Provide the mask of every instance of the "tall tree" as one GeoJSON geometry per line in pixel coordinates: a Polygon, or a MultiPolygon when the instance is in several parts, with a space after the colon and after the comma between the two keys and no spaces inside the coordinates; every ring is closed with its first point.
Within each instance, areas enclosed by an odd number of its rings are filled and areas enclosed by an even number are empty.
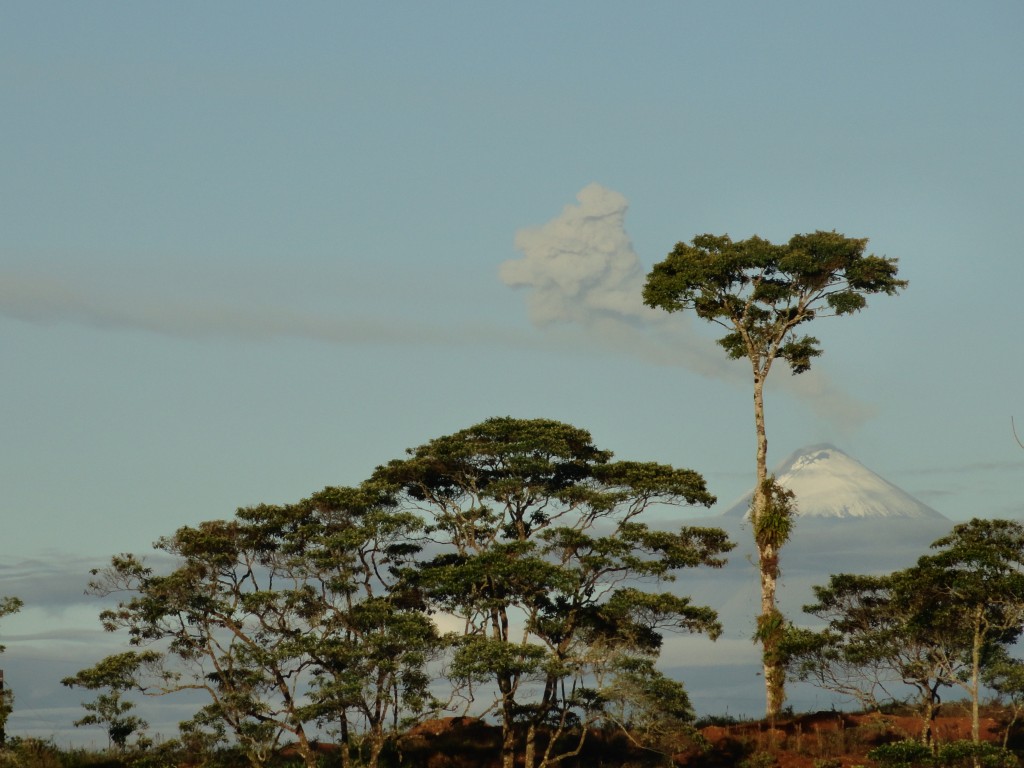
{"type": "Polygon", "coordinates": [[[139,665],[130,681],[144,693],[162,695],[187,690],[205,691],[210,698],[205,713],[224,722],[255,767],[264,764],[285,733],[294,738],[308,766],[315,766],[315,756],[309,746],[308,718],[299,713],[304,691],[302,685],[312,662],[301,650],[305,627],[298,612],[298,595],[294,585],[268,563],[264,533],[238,520],[204,522],[197,526],[180,528],[173,536],[160,539],[155,546],[175,559],[177,566],[167,573],[158,573],[132,554],[114,557],[109,567],[94,574],[89,591],[102,596],[121,591],[129,596],[100,615],[106,630],[127,629],[131,644],[160,652],[148,664],[139,665]]]}
{"type": "MultiPolygon", "coordinates": [[[[643,582],[670,582],[679,568],[722,565],[721,554],[733,547],[721,530],[685,527],[673,532],[652,530],[637,518],[652,504],[710,504],[714,501],[697,472],[653,463],[611,462],[612,454],[595,446],[588,432],[553,420],[496,418],[410,450],[407,457],[378,468],[374,479],[397,487],[404,505],[429,515],[429,534],[440,549],[422,568],[421,583],[432,604],[462,621],[464,629],[451,663],[452,676],[469,686],[485,682],[497,692],[492,706],[503,723],[502,765],[512,768],[517,759],[517,730],[526,732],[522,756],[524,767],[552,765],[580,750],[589,725],[601,710],[601,695],[588,685],[594,676],[629,657],[656,657],[664,631],[704,632],[715,638],[720,630],[714,611],[667,592],[648,592],[639,588],[643,582]],[[579,735],[574,744],[559,751],[560,737],[574,729],[579,735]]],[[[658,677],[653,669],[645,675],[648,681],[658,677]]]]}
{"type": "Polygon", "coordinates": [[[692,310],[701,318],[727,329],[718,341],[731,359],[746,359],[751,366],[756,440],[756,477],[751,511],[760,568],[761,606],[757,636],[762,644],[767,716],[777,716],[785,699],[784,661],[778,652],[785,628],[776,600],[780,540],[774,536],[756,536],[764,517],[772,515],[773,484],[767,473],[767,439],[764,410],[764,384],[776,359],[782,359],[795,375],[809,370],[813,358],[822,354],[817,338],[797,333],[801,326],[818,317],[852,314],[864,308],[868,294],[895,294],[908,283],[897,278],[897,259],[864,254],[867,239],[849,238],[835,232],[818,231],[794,236],[785,244],[775,244],[756,236],[735,243],[728,235],[698,235],[691,243],[679,242],[665,260],[655,265],[648,277],[642,294],[646,305],[671,312],[692,310]]]}

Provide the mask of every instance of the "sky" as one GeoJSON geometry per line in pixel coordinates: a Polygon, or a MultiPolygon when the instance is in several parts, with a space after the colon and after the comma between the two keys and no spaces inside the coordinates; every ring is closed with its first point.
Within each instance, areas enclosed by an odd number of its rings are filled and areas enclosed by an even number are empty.
{"type": "Polygon", "coordinates": [[[8,679],[36,709],[16,714],[9,730],[66,734],[68,716],[44,704],[52,683],[12,678],[17,663],[89,665],[102,644],[94,605],[81,596],[90,570],[120,552],[146,553],[156,538],[256,503],[294,502],[327,485],[355,484],[406,449],[494,416],[547,417],[583,427],[619,458],[660,461],[701,471],[724,511],[752,486],[755,444],[748,368],[725,359],[712,328],[691,317],[645,309],[638,295],[647,271],[678,243],[705,232],[778,240],[820,229],[869,238],[870,252],[895,258],[910,287],[899,297],[874,297],[862,314],[815,323],[825,354],[800,378],[778,367],[768,382],[769,463],[805,445],[828,441],[952,519],[1024,516],[1024,452],[1013,439],[1011,417],[1023,428],[1022,285],[1024,6],[1016,2],[613,2],[565,0],[559,3],[266,3],[0,2],[0,521],[0,592],[25,599],[23,613],[0,622],[8,679]]]}

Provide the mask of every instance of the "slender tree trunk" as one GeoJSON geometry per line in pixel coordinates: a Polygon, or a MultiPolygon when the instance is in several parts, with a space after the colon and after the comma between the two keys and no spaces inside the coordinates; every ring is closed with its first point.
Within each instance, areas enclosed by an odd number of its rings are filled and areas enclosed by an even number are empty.
{"type": "Polygon", "coordinates": [[[503,768],[515,768],[515,734],[512,707],[512,702],[507,699],[502,703],[502,736],[501,755],[503,768]]]}
{"type": "Polygon", "coordinates": [[[297,741],[298,750],[307,768],[318,768],[318,757],[312,748],[303,728],[301,726],[296,729],[295,734],[297,741]]]}
{"type": "MultiPolygon", "coordinates": [[[[761,591],[761,615],[759,621],[759,635],[762,644],[763,660],[763,671],[766,689],[766,717],[771,720],[778,716],[785,700],[785,672],[778,654],[778,634],[771,629],[781,618],[778,611],[776,598],[778,566],[778,550],[773,544],[757,541],[761,591]]],[[[764,375],[754,363],[754,410],[757,444],[756,467],[756,479],[751,510],[752,526],[757,530],[757,524],[767,507],[767,441],[763,400],[764,375]]]]}
{"type": "Polygon", "coordinates": [[[349,726],[347,716],[347,712],[343,710],[340,716],[340,743],[341,762],[342,768],[349,768],[351,764],[350,743],[349,726]]]}
{"type": "Polygon", "coordinates": [[[922,729],[921,742],[930,748],[933,754],[937,751],[934,729],[934,723],[938,715],[942,703],[938,694],[940,683],[934,682],[930,685],[925,685],[924,689],[918,688],[922,693],[920,710],[922,714],[922,729]]]}
{"type": "Polygon", "coordinates": [[[921,742],[928,747],[932,746],[932,724],[934,717],[934,703],[929,699],[924,708],[922,719],[922,727],[921,742]]]}
{"type": "Polygon", "coordinates": [[[528,726],[526,736],[524,752],[524,768],[534,768],[536,760],[536,746],[537,730],[536,723],[531,721],[528,726]]]}
{"type": "Polygon", "coordinates": [[[980,740],[980,714],[979,709],[980,687],[979,683],[982,645],[982,637],[981,626],[983,609],[980,605],[976,610],[974,621],[974,630],[972,646],[972,663],[970,687],[972,710],[972,719],[971,728],[972,740],[976,745],[980,740]]]}
{"type": "Polygon", "coordinates": [[[379,763],[379,759],[383,749],[385,739],[382,727],[376,723],[369,734],[370,744],[369,758],[367,764],[368,768],[377,768],[379,763]]]}

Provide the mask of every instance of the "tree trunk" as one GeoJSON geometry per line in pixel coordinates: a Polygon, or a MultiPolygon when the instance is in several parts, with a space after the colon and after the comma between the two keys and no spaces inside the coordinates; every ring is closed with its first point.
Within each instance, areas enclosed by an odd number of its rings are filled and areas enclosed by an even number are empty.
{"type": "MultiPolygon", "coordinates": [[[[767,630],[782,617],[778,614],[776,595],[778,566],[778,552],[776,547],[756,541],[758,552],[761,592],[761,615],[759,621],[759,634],[762,644],[763,668],[766,690],[766,718],[773,719],[780,714],[785,698],[785,672],[778,654],[778,635],[767,630]]],[[[751,510],[752,526],[756,531],[757,523],[767,508],[767,441],[765,423],[763,393],[764,377],[755,364],[754,379],[754,410],[757,446],[756,465],[756,479],[751,510]]]]}
{"type": "Polygon", "coordinates": [[[367,764],[367,768],[378,768],[379,760],[384,744],[384,734],[381,727],[377,724],[371,731],[369,735],[370,743],[369,758],[367,764]]]}
{"type": "Polygon", "coordinates": [[[534,768],[536,760],[536,746],[537,730],[536,723],[531,721],[528,726],[527,730],[524,751],[524,764],[523,768],[534,768]]]}
{"type": "Polygon", "coordinates": [[[976,744],[980,742],[980,716],[979,709],[980,687],[979,683],[982,646],[982,634],[981,627],[983,607],[977,606],[974,620],[974,629],[972,647],[972,662],[970,690],[972,709],[972,721],[971,726],[972,742],[976,744]]]}
{"type": "Polygon", "coordinates": [[[924,745],[932,747],[932,725],[935,715],[935,707],[934,702],[930,696],[923,707],[922,718],[922,726],[921,741],[924,745]]]}
{"type": "Polygon", "coordinates": [[[303,761],[308,768],[318,768],[319,763],[317,754],[313,750],[305,733],[301,726],[296,729],[295,734],[297,741],[298,750],[303,761]]]}
{"type": "Polygon", "coordinates": [[[343,709],[340,716],[340,743],[341,762],[342,768],[349,768],[351,764],[350,743],[349,727],[348,723],[347,714],[343,709]]]}
{"type": "Polygon", "coordinates": [[[502,709],[502,741],[501,750],[502,768],[515,768],[515,734],[511,702],[506,700],[503,704],[502,709]]]}

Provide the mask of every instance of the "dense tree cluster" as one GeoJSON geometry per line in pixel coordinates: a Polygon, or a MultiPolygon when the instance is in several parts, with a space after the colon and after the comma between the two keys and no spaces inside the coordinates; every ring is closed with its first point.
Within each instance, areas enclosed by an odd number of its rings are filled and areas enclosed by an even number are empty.
{"type": "Polygon", "coordinates": [[[134,555],[120,555],[92,577],[91,592],[120,599],[100,615],[106,629],[126,631],[135,650],[109,657],[64,683],[108,692],[91,704],[84,722],[104,724],[119,747],[140,724],[120,695],[129,690],[158,695],[187,690],[204,690],[209,701],[185,729],[214,739],[227,734],[260,766],[284,738],[293,741],[309,768],[318,765],[312,738],[334,728],[347,761],[353,730],[360,731],[364,763],[375,766],[387,736],[413,718],[445,710],[494,715],[502,727],[502,764],[547,767],[579,752],[589,727],[600,720],[635,725],[638,732],[656,733],[694,718],[685,690],[654,667],[665,631],[720,634],[715,612],[665,588],[682,568],[721,566],[733,543],[718,529],[654,530],[638,518],[653,505],[713,504],[701,475],[661,464],[612,460],[612,454],[595,446],[588,432],[556,421],[496,418],[409,451],[407,456],[382,466],[359,488],[328,488],[296,504],[240,509],[233,519],[186,527],[157,542],[159,569],[134,555]]]}
{"type": "MultiPolygon", "coordinates": [[[[63,680],[63,685],[99,692],[76,725],[100,725],[118,750],[147,743],[130,692],[159,696],[188,691],[202,692],[204,704],[181,726],[182,740],[207,746],[229,739],[259,768],[288,740],[309,768],[320,764],[314,742],[323,734],[339,742],[341,763],[377,766],[388,738],[419,719],[444,712],[491,717],[500,724],[502,767],[547,768],[579,755],[594,725],[617,727],[639,743],[652,744],[695,718],[686,689],[656,667],[665,632],[721,634],[717,614],[669,586],[685,568],[721,567],[733,545],[722,530],[698,527],[652,528],[643,515],[656,505],[711,505],[714,501],[699,473],[652,462],[616,461],[582,429],[545,419],[495,418],[407,451],[405,456],[380,466],[359,487],[329,487],[295,503],[240,508],[232,518],[183,527],[156,542],[153,559],[123,553],[92,574],[89,591],[110,601],[100,615],[105,630],[126,632],[131,647],[63,680]]],[[[857,313],[871,294],[896,294],[905,287],[894,259],[865,254],[866,241],[820,230],[779,243],[704,234],[678,246],[647,276],[644,303],[670,312],[690,310],[727,331],[718,341],[730,357],[752,365],[757,473],[750,516],[758,557],[762,605],[754,634],[762,649],[768,718],[780,714],[787,674],[850,697],[867,709],[912,697],[924,722],[919,744],[882,745],[872,756],[880,764],[903,764],[910,753],[938,760],[931,729],[945,689],[960,689],[972,703],[972,746],[952,759],[989,760],[979,742],[979,706],[984,685],[1006,699],[1015,720],[1024,710],[1024,663],[1010,652],[1024,631],[1024,524],[975,519],[954,528],[911,568],[884,575],[835,574],[804,610],[824,624],[809,630],[787,622],[776,605],[780,551],[790,537],[799,501],[767,474],[763,386],[776,359],[802,374],[821,353],[817,338],[799,333],[811,319],[857,313]]],[[[0,738],[12,704],[9,690],[0,696],[0,738]]],[[[1,598],[0,618],[22,607],[17,598],[1,598]]]]}

